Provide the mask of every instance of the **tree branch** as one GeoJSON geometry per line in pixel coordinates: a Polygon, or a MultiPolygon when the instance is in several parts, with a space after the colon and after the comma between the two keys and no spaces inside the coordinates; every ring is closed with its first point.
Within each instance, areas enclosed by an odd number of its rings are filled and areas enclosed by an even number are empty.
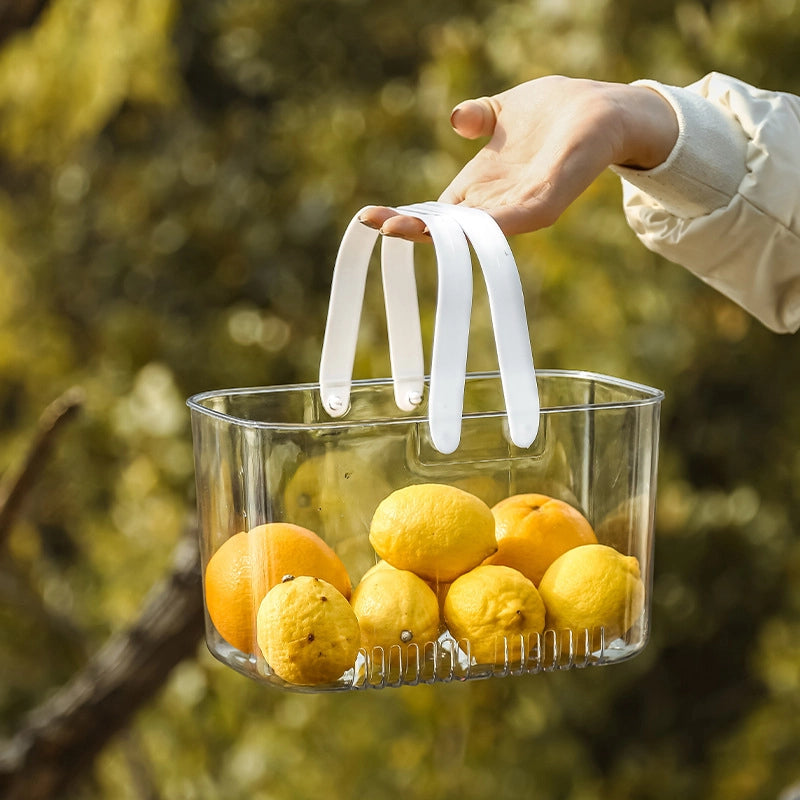
{"type": "Polygon", "coordinates": [[[203,634],[204,620],[197,535],[194,530],[186,535],[176,549],[173,570],[164,582],[153,589],[137,622],[126,631],[112,637],[70,682],[30,714],[23,728],[9,741],[0,745],[0,795],[7,800],[49,800],[63,796],[65,789],[84,773],[111,737],[124,728],[136,711],[156,694],[175,665],[194,653],[203,634]]]}
{"type": "Polygon", "coordinates": [[[84,401],[83,389],[73,387],[62,394],[46,408],[39,418],[37,435],[32,443],[18,472],[11,475],[4,475],[0,487],[0,547],[5,543],[17,514],[27,494],[34,484],[48,457],[56,437],[62,426],[68,421],[82,408],[84,401]]]}

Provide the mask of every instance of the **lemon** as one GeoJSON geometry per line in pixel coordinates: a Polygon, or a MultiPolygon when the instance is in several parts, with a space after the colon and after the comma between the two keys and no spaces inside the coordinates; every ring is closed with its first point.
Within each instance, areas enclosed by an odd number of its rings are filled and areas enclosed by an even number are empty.
{"type": "Polygon", "coordinates": [[[411,645],[416,645],[421,652],[426,643],[435,641],[439,631],[439,604],[435,593],[422,579],[409,571],[377,566],[375,570],[357,585],[350,600],[361,630],[361,644],[368,652],[377,647],[383,648],[388,657],[390,649],[398,645],[403,652],[411,645]]]}
{"type": "Polygon", "coordinates": [[[475,495],[458,488],[443,484],[428,483],[410,486],[394,491],[380,503],[375,512],[370,528],[369,540],[379,556],[397,568],[411,571],[427,580],[446,583],[471,569],[497,549],[494,518],[489,507],[475,495]]]}
{"type": "Polygon", "coordinates": [[[610,546],[599,544],[587,544],[570,549],[555,560],[546,571],[539,585],[539,590],[547,610],[547,627],[556,630],[572,630],[580,637],[584,630],[595,631],[602,627],[606,643],[625,635],[640,616],[644,607],[645,592],[638,561],[634,556],[626,556],[610,546]]]}
{"type": "Polygon", "coordinates": [[[301,576],[294,578],[289,577],[269,590],[259,606],[257,617],[257,642],[267,663],[275,674],[289,683],[301,685],[314,685],[336,681],[354,665],[360,645],[360,631],[358,621],[349,602],[333,585],[319,578],[301,576]]]}
{"type": "Polygon", "coordinates": [[[458,642],[468,640],[471,656],[480,664],[502,663],[506,658],[505,647],[507,641],[509,661],[521,658],[523,643],[530,648],[530,637],[543,633],[545,620],[545,606],[533,582],[511,567],[496,565],[482,565],[454,580],[445,598],[444,615],[449,631],[458,642]]]}
{"type": "MultiPolygon", "coordinates": [[[[443,609],[444,599],[451,584],[449,583],[433,581],[426,581],[426,585],[436,594],[439,605],[440,618],[443,615],[443,609]]],[[[361,580],[364,581],[375,572],[383,570],[394,570],[395,568],[385,560],[381,559],[376,563],[362,576],[361,580]]]]}

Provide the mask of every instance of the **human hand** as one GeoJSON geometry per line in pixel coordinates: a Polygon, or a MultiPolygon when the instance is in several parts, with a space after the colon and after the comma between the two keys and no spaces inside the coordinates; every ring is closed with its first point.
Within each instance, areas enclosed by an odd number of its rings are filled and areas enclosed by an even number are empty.
{"type": "MultiPolygon", "coordinates": [[[[530,232],[553,224],[566,209],[609,165],[616,164],[649,170],[666,160],[678,137],[678,123],[673,109],[661,95],[646,87],[553,76],[529,81],[492,97],[464,101],[454,108],[450,119],[455,131],[468,140],[489,136],[489,141],[463,168],[439,198],[442,202],[461,203],[488,211],[506,235],[530,232]]],[[[359,219],[387,235],[418,241],[430,240],[422,220],[399,214],[388,208],[376,206],[365,210],[359,219]]]]}

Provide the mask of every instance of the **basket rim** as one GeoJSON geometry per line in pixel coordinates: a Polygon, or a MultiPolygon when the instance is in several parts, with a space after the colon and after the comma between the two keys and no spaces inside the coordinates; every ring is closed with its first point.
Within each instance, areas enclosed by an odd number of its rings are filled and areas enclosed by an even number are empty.
{"type": "MultiPolygon", "coordinates": [[[[256,386],[210,390],[191,395],[185,402],[191,411],[223,421],[249,428],[280,430],[307,430],[320,427],[331,428],[411,423],[425,421],[427,414],[411,414],[394,418],[377,418],[373,420],[349,420],[345,417],[323,421],[307,422],[276,422],[248,419],[210,408],[202,403],[213,398],[229,397],[241,395],[270,395],[302,391],[319,391],[320,385],[317,381],[273,386],[256,386]]],[[[640,383],[587,370],[543,369],[536,372],[537,377],[568,378],[588,380],[639,393],[639,397],[602,402],[566,404],[555,406],[542,406],[541,415],[605,409],[619,409],[661,404],[665,396],[662,390],[640,383]]],[[[368,378],[352,380],[352,387],[391,387],[393,378],[368,378]]],[[[500,371],[468,372],[465,381],[492,379],[500,379],[500,371]]],[[[506,411],[492,411],[464,413],[463,419],[502,417],[506,416],[506,411]]],[[[425,377],[425,383],[429,385],[429,376],[425,377]]]]}

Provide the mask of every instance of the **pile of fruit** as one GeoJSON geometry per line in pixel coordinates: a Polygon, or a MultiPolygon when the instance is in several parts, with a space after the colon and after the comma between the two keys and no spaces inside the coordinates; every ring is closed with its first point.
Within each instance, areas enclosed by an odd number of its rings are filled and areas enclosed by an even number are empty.
{"type": "Polygon", "coordinates": [[[209,616],[222,638],[246,655],[259,651],[273,672],[287,682],[304,686],[334,682],[355,665],[360,650],[375,654],[421,649],[445,634],[460,643],[478,664],[492,664],[520,657],[522,643],[548,629],[573,631],[577,637],[602,628],[607,642],[625,634],[639,618],[644,605],[644,588],[637,559],[599,542],[588,520],[570,504],[542,494],[519,494],[503,499],[491,508],[470,492],[445,484],[428,483],[409,486],[390,493],[379,504],[371,520],[369,539],[378,559],[353,588],[346,568],[332,548],[311,530],[291,523],[268,523],[230,537],[212,556],[205,571],[205,597],[209,616]]]}

